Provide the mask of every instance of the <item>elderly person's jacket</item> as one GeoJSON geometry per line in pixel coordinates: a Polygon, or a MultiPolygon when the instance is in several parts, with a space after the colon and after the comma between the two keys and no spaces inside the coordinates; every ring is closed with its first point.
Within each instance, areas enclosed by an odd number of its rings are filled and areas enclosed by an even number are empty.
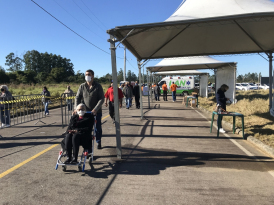
{"type": "Polygon", "coordinates": [[[79,132],[77,133],[83,134],[83,137],[90,137],[91,135],[92,130],[94,121],[94,119],[93,115],[89,113],[85,113],[82,119],[79,120],[79,115],[77,114],[73,115],[71,118],[67,131],[70,130],[76,130],[79,132]]]}

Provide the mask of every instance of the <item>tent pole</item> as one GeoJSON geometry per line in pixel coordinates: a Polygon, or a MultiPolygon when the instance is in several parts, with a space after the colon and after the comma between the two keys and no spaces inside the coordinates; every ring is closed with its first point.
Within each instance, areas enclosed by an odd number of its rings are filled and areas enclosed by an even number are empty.
{"type": "Polygon", "coordinates": [[[270,111],[272,107],[273,109],[272,94],[272,87],[273,81],[272,76],[273,78],[272,73],[272,68],[273,70],[272,65],[273,56],[271,51],[268,56],[269,58],[269,109],[270,111]]]}
{"type": "Polygon", "coordinates": [[[117,75],[116,55],[116,49],[115,45],[114,36],[112,35],[110,35],[110,39],[108,39],[108,42],[110,42],[111,57],[112,69],[112,74],[114,93],[114,106],[115,118],[116,136],[116,144],[117,158],[120,159],[122,158],[121,140],[120,125],[119,106],[118,92],[117,75]]]}
{"type": "Polygon", "coordinates": [[[147,71],[147,81],[148,95],[148,106],[150,110],[150,91],[149,84],[149,80],[148,69],[147,71]]]}
{"type": "Polygon", "coordinates": [[[142,95],[141,84],[142,86],[141,79],[142,81],[141,70],[141,65],[140,60],[138,60],[138,64],[139,74],[139,88],[140,100],[140,104],[141,116],[141,120],[143,120],[143,106],[142,95]]]}

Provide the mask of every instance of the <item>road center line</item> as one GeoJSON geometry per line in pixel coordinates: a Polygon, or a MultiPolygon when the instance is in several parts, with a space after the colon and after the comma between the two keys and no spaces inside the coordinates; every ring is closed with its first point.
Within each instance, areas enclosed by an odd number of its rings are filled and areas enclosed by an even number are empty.
{"type": "MultiPolygon", "coordinates": [[[[53,145],[42,151],[26,160],[18,164],[4,172],[0,174],[0,179],[9,174],[15,170],[19,168],[29,162],[43,154],[55,147],[59,145],[60,144],[57,144],[53,145]]],[[[101,119],[103,120],[110,116],[111,115],[108,115],[104,117],[101,119]]]]}

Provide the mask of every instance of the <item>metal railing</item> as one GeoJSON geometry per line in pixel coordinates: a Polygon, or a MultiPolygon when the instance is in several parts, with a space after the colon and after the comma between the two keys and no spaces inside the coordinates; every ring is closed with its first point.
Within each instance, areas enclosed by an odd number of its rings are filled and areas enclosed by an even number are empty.
{"type": "Polygon", "coordinates": [[[73,94],[63,93],[60,98],[61,100],[60,104],[61,108],[62,124],[62,126],[63,128],[69,124],[70,120],[71,117],[74,110],[75,104],[75,98],[76,94],[73,94]]]}
{"type": "Polygon", "coordinates": [[[44,115],[43,114],[44,110],[44,106],[42,101],[43,97],[42,95],[19,95],[21,96],[4,97],[0,97],[0,116],[1,114],[0,123],[0,127],[3,128],[26,122],[35,120],[39,120],[44,117],[46,116],[44,115]]]}

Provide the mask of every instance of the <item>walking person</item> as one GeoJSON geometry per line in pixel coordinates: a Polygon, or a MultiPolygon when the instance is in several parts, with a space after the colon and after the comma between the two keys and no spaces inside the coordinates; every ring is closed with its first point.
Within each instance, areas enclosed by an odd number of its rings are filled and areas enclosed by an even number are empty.
{"type": "Polygon", "coordinates": [[[68,85],[66,90],[64,92],[66,98],[67,108],[68,106],[68,111],[71,111],[73,109],[72,98],[71,98],[73,95],[73,91],[71,90],[69,85],[68,85]]]}
{"type": "MultiPolygon", "coordinates": [[[[7,102],[6,104],[2,104],[0,105],[1,113],[1,126],[2,128],[6,127],[10,127],[10,110],[9,105],[7,102]]],[[[0,88],[1,91],[0,96],[0,101],[10,101],[14,99],[12,96],[12,94],[8,91],[8,87],[5,85],[1,85],[0,88]]]]}
{"type": "MultiPolygon", "coordinates": [[[[225,92],[230,88],[225,84],[223,84],[217,91],[216,95],[217,107],[221,106],[220,107],[224,110],[222,111],[226,111],[226,101],[229,100],[229,99],[225,97],[225,92]]],[[[218,121],[219,123],[219,117],[221,118],[220,121],[220,127],[219,132],[224,133],[225,133],[225,131],[222,127],[222,119],[223,117],[218,115],[217,123],[218,121]]]]}
{"type": "Polygon", "coordinates": [[[176,88],[178,87],[173,81],[172,84],[170,87],[170,88],[172,92],[172,94],[173,102],[177,101],[176,100],[176,88]]]}
{"type": "Polygon", "coordinates": [[[43,91],[41,93],[42,96],[43,94],[42,101],[45,107],[45,115],[49,115],[48,105],[50,101],[50,98],[47,97],[50,97],[50,93],[47,88],[46,85],[44,88],[43,86],[43,91]]]}
{"type": "Polygon", "coordinates": [[[125,97],[126,103],[126,109],[130,109],[129,108],[131,104],[132,98],[133,95],[132,90],[128,82],[125,84],[124,90],[123,88],[123,93],[125,97]]]}
{"type": "Polygon", "coordinates": [[[159,100],[160,92],[161,92],[160,89],[159,85],[157,83],[154,88],[154,93],[156,102],[157,101],[161,101],[159,100]]]}
{"type": "Polygon", "coordinates": [[[168,101],[167,98],[167,91],[168,89],[165,81],[163,85],[162,84],[163,95],[163,99],[164,101],[168,101]]]}
{"type": "Polygon", "coordinates": [[[135,96],[135,100],[136,108],[139,109],[140,109],[140,89],[139,91],[140,87],[138,83],[138,80],[137,82],[136,80],[135,85],[133,89],[133,95],[135,96]]]}
{"type": "MultiPolygon", "coordinates": [[[[76,107],[83,101],[87,109],[87,111],[91,111],[96,117],[97,122],[96,125],[96,135],[97,149],[101,149],[102,148],[101,144],[102,132],[101,117],[102,119],[102,105],[104,102],[104,94],[102,86],[98,83],[94,81],[94,71],[92,70],[87,70],[85,73],[85,78],[86,82],[80,85],[75,98],[75,105],[76,107]]],[[[77,113],[76,109],[73,113],[77,113]]]]}
{"type": "MultiPolygon", "coordinates": [[[[109,101],[109,114],[112,119],[113,123],[115,123],[115,119],[114,106],[114,92],[113,83],[111,83],[111,87],[109,88],[108,89],[105,94],[105,105],[107,108],[108,104],[108,99],[109,101]]],[[[123,94],[121,90],[122,89],[118,89],[118,95],[120,107],[121,109],[122,105],[123,94]]]]}

